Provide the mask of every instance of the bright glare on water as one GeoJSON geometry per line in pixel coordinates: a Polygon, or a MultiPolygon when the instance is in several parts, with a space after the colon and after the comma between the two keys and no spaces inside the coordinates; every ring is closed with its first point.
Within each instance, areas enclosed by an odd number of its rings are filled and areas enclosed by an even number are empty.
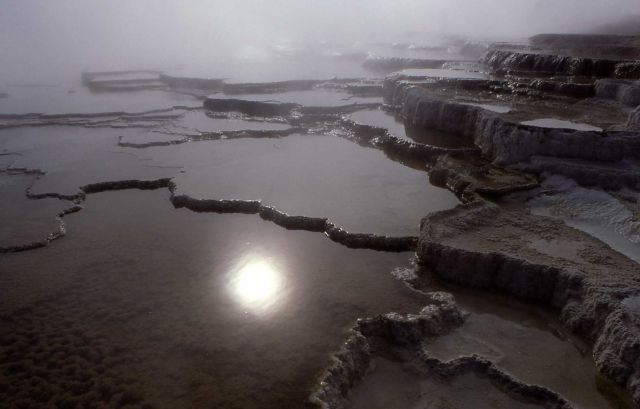
{"type": "Polygon", "coordinates": [[[271,260],[265,258],[252,256],[241,261],[238,265],[236,270],[232,272],[231,283],[231,288],[233,296],[242,307],[252,312],[257,313],[265,312],[274,308],[278,301],[282,298],[284,290],[284,280],[282,275],[271,260]]]}

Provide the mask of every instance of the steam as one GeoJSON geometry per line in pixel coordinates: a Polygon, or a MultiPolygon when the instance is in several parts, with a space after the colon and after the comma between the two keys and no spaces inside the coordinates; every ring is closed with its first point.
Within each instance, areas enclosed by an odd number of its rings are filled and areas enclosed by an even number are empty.
{"type": "Polygon", "coordinates": [[[409,42],[425,44],[450,35],[487,39],[520,38],[543,32],[584,32],[597,25],[612,22],[630,15],[640,15],[640,2],[636,0],[495,0],[317,0],[169,0],[160,2],[155,0],[114,0],[110,1],[86,0],[34,0],[12,1],[4,0],[1,5],[0,22],[0,49],[3,62],[0,66],[0,80],[5,82],[17,78],[30,78],[63,73],[76,74],[82,69],[105,68],[166,67],[195,61],[204,66],[229,59],[239,50],[260,50],[263,46],[296,42],[350,44],[372,42],[409,42]]]}

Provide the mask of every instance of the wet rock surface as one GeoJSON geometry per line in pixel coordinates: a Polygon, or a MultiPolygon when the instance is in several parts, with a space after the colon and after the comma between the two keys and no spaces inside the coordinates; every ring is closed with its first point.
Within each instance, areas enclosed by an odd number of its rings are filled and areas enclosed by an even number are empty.
{"type": "Polygon", "coordinates": [[[629,119],[627,125],[630,129],[635,129],[640,130],[640,107],[638,107],[630,114],[629,119]]]}
{"type": "Polygon", "coordinates": [[[447,130],[454,134],[473,138],[484,154],[498,163],[505,164],[526,161],[530,156],[539,155],[563,157],[601,161],[617,161],[627,158],[631,159],[639,156],[638,138],[635,132],[616,131],[606,132],[582,131],[521,125],[513,122],[497,113],[482,108],[435,99],[425,91],[418,88],[414,88],[408,91],[402,110],[403,115],[414,124],[423,127],[447,130]]]}
{"type": "Polygon", "coordinates": [[[529,41],[533,46],[555,49],[573,55],[581,55],[600,57],[608,57],[636,59],[640,58],[640,40],[638,36],[634,35],[616,35],[594,34],[590,35],[552,34],[540,34],[530,38],[529,41]]]}
{"type": "Polygon", "coordinates": [[[640,81],[608,80],[598,80],[595,84],[595,96],[602,98],[616,100],[631,107],[635,107],[640,105],[640,81]]]}
{"type": "Polygon", "coordinates": [[[493,74],[528,75],[543,75],[552,76],[556,75],[575,76],[584,76],[600,78],[611,77],[618,78],[637,79],[639,63],[635,62],[623,62],[614,60],[555,55],[502,50],[489,50],[483,57],[483,63],[493,74]]]}
{"type": "MultiPolygon", "coordinates": [[[[539,188],[526,192],[516,193],[505,198],[506,201],[524,202],[533,214],[552,217],[562,220],[570,226],[586,232],[602,241],[617,251],[637,262],[640,261],[640,222],[637,192],[627,189],[621,189],[617,191],[603,191],[599,189],[580,186],[573,180],[555,175],[546,178],[539,188]]],[[[602,169],[602,174],[606,176],[606,171],[602,169]]]]}
{"type": "Polygon", "coordinates": [[[472,390],[482,389],[483,399],[490,399],[486,407],[537,407],[570,408],[575,407],[562,396],[544,387],[526,384],[498,367],[494,362],[476,355],[468,355],[445,361],[435,357],[429,352],[430,346],[429,340],[445,337],[465,324],[470,314],[457,307],[451,294],[444,292],[429,292],[424,294],[429,304],[417,314],[401,315],[395,313],[359,320],[341,349],[334,357],[334,363],[321,378],[319,389],[310,398],[324,408],[338,408],[383,407],[399,404],[403,406],[460,404],[475,399],[472,390]],[[460,382],[465,385],[458,390],[460,382]]]}
{"type": "MultiPolygon", "coordinates": [[[[404,316],[392,313],[371,318],[359,320],[341,349],[334,358],[335,362],[321,378],[319,389],[310,398],[321,407],[328,408],[339,408],[346,407],[346,402],[350,389],[364,378],[370,364],[374,339],[383,337],[385,341],[402,345],[414,344],[424,337],[440,335],[448,332],[463,322],[464,314],[458,310],[452,300],[445,297],[445,305],[441,306],[432,305],[425,307],[417,314],[412,314],[404,316]]],[[[433,295],[437,297],[442,295],[433,295]]]]}
{"type": "Polygon", "coordinates": [[[272,116],[283,116],[288,114],[294,109],[298,107],[297,105],[288,103],[265,102],[257,101],[250,101],[234,99],[221,99],[207,98],[204,103],[204,107],[212,111],[221,112],[239,112],[247,115],[263,117],[272,116]]]}
{"type": "MultiPolygon", "coordinates": [[[[483,156],[498,165],[516,166],[520,169],[537,173],[548,171],[566,175],[586,184],[596,184],[609,189],[618,189],[624,186],[636,188],[638,179],[634,164],[638,155],[638,133],[633,129],[634,117],[623,106],[616,109],[597,100],[586,100],[561,108],[559,100],[555,112],[575,110],[567,119],[537,118],[533,115],[555,115],[550,111],[538,106],[536,101],[526,107],[512,96],[508,96],[512,106],[508,112],[498,111],[487,103],[469,103],[465,100],[460,100],[460,90],[449,84],[450,91],[443,92],[432,84],[422,84],[391,77],[385,84],[387,102],[394,103],[405,122],[415,127],[452,133],[455,137],[472,139],[481,150],[483,156]],[[602,118],[620,117],[617,123],[601,124],[609,129],[602,130],[590,124],[580,124],[576,119],[600,117],[597,111],[602,111],[602,118]],[[606,176],[600,172],[603,167],[607,168],[606,176]]],[[[548,103],[548,99],[539,99],[541,104],[548,103]]]]}
{"type": "Polygon", "coordinates": [[[497,167],[479,158],[469,158],[447,155],[439,157],[429,174],[431,183],[441,186],[445,186],[456,194],[464,202],[471,202],[476,200],[482,195],[499,196],[519,190],[530,190],[538,185],[536,178],[529,174],[517,171],[497,167]]]}
{"type": "Polygon", "coordinates": [[[629,389],[637,401],[639,392],[636,387],[638,375],[637,356],[630,356],[626,343],[638,338],[639,327],[632,323],[622,323],[619,319],[622,300],[640,292],[639,265],[588,236],[551,219],[506,211],[485,202],[478,201],[452,210],[434,214],[423,220],[418,252],[421,262],[427,264],[439,275],[453,281],[480,288],[496,288],[525,299],[546,303],[557,309],[566,325],[574,331],[602,346],[594,350],[594,357],[601,371],[609,376],[622,372],[615,380],[629,389]],[[552,251],[561,244],[577,246],[576,253],[552,251]],[[617,338],[609,327],[619,325],[626,336],[617,338]],[[535,243],[543,245],[534,248],[535,243]],[[554,236],[546,236],[552,231],[554,236]]]}
{"type": "Polygon", "coordinates": [[[596,369],[640,401],[638,293],[640,272],[632,248],[574,220],[597,209],[626,241],[633,241],[638,215],[640,145],[635,46],[632,38],[557,36],[532,37],[527,45],[492,45],[463,41],[436,47],[395,44],[385,58],[362,52],[332,52],[322,56],[330,64],[350,64],[377,76],[399,70],[386,78],[345,76],[326,79],[293,76],[241,81],[215,76],[191,76],[152,70],[84,73],[82,90],[13,89],[0,103],[0,176],[25,180],[0,186],[10,200],[3,221],[16,217],[3,234],[0,281],[8,291],[2,301],[0,343],[0,398],[18,407],[105,405],[116,407],[383,407],[391,402],[405,405],[458,404],[479,398],[490,407],[628,407],[624,393],[596,377],[597,391],[581,394],[581,388],[593,388],[596,369]],[[522,323],[541,320],[525,313],[502,321],[483,310],[494,308],[493,301],[470,303],[459,288],[465,313],[448,293],[431,291],[414,272],[403,278],[410,288],[388,276],[415,251],[421,264],[442,279],[469,287],[484,301],[479,289],[497,290],[552,309],[542,336],[522,323]],[[544,365],[523,371],[527,358],[513,353],[538,337],[545,342],[540,351],[563,349],[568,373],[580,373],[572,384],[547,375],[544,365]],[[467,342],[479,325],[502,335],[502,344],[483,333],[467,342]],[[555,174],[577,181],[569,190],[553,184],[555,174]],[[593,362],[578,359],[593,347],[593,362]],[[451,348],[452,356],[441,356],[443,342],[451,348]],[[328,356],[347,338],[331,363],[328,356]],[[540,216],[554,206],[563,212],[540,216]],[[566,329],[580,337],[580,342],[563,333],[566,329]]]}

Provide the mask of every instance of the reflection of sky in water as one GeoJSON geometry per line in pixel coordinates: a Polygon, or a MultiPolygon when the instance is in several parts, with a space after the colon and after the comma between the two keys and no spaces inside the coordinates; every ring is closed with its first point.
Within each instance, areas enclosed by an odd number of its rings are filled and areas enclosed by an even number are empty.
{"type": "Polygon", "coordinates": [[[246,311],[250,311],[256,313],[263,313],[274,309],[284,296],[285,282],[284,277],[272,260],[259,256],[250,256],[241,260],[231,272],[230,281],[230,290],[233,297],[246,311]]]}
{"type": "Polygon", "coordinates": [[[566,120],[562,120],[554,118],[541,118],[522,122],[520,124],[541,127],[553,128],[566,129],[572,129],[582,131],[602,131],[602,128],[583,123],[574,122],[566,120]]]}

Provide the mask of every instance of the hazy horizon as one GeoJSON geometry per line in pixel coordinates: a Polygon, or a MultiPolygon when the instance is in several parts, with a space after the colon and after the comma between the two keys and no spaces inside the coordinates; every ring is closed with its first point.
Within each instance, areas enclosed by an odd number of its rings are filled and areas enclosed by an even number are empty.
{"type": "Polygon", "coordinates": [[[606,2],[569,0],[561,2],[546,0],[487,0],[431,1],[403,0],[393,2],[378,0],[352,0],[346,5],[336,0],[315,1],[274,0],[269,2],[251,1],[168,1],[160,3],[148,0],[103,2],[99,1],[60,0],[55,2],[39,1],[3,2],[0,17],[0,48],[4,57],[0,75],[3,83],[14,81],[34,81],[41,78],[74,75],[85,69],[165,68],[181,64],[189,64],[205,67],[258,50],[262,47],[293,42],[324,42],[350,44],[361,42],[411,42],[427,44],[445,36],[453,35],[479,39],[522,38],[545,32],[585,32],[594,27],[633,15],[640,15],[640,3],[636,0],[617,0],[606,2]]]}

